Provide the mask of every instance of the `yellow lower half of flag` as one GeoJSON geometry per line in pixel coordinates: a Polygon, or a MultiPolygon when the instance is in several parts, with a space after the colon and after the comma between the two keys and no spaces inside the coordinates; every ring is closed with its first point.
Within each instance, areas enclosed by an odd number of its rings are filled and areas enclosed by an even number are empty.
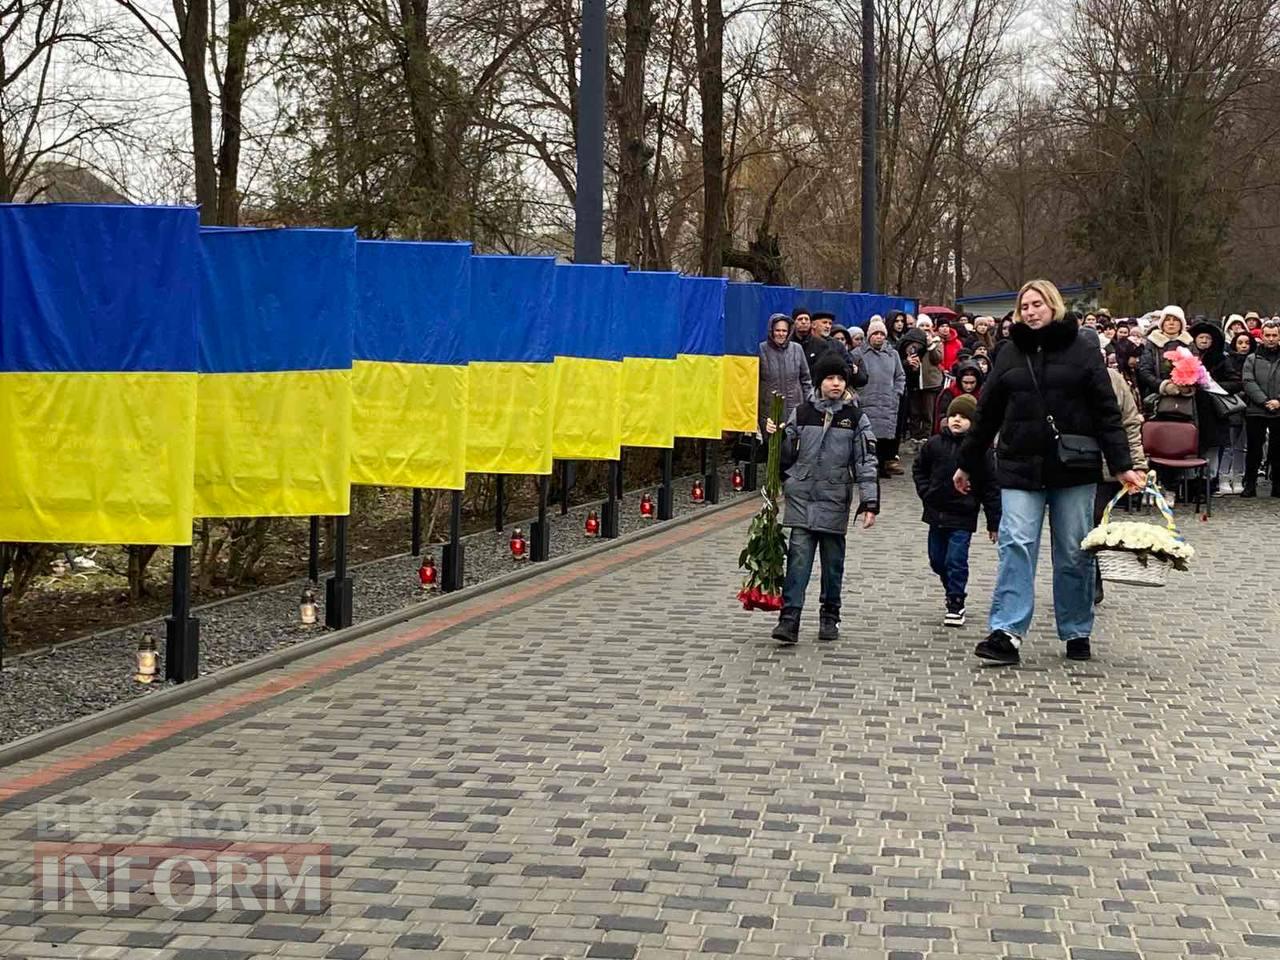
{"type": "Polygon", "coordinates": [[[181,545],[191,543],[193,458],[197,379],[195,373],[0,373],[0,541],[181,545]]]}
{"type": "Polygon", "coordinates": [[[723,356],[679,354],[676,360],[674,434],[679,437],[717,439],[721,437],[723,370],[723,356]]]}
{"type": "Polygon", "coordinates": [[[468,368],[468,415],[466,433],[466,470],[470,473],[550,475],[552,467],[552,434],[555,376],[554,363],[471,362],[468,368]]]}
{"type": "Polygon", "coordinates": [[[345,515],[349,512],[350,484],[352,375],[348,370],[200,374],[198,382],[194,513],[201,517],[345,515]]]}
{"type": "Polygon", "coordinates": [[[552,446],[554,458],[616,460],[620,456],[621,436],[621,400],[623,363],[615,361],[570,357],[557,357],[555,361],[555,407],[552,446]]]}
{"type": "Polygon", "coordinates": [[[454,490],[464,489],[468,391],[468,368],[463,366],[363,361],[356,361],[353,368],[352,437],[351,483],[454,490]]]}
{"type": "Polygon", "coordinates": [[[625,357],[623,361],[622,404],[622,444],[628,446],[667,448],[674,447],[676,360],[625,357]]]}
{"type": "Polygon", "coordinates": [[[758,356],[726,355],[723,359],[723,417],[721,425],[724,430],[748,432],[758,431],[757,406],[759,384],[758,356]]]}

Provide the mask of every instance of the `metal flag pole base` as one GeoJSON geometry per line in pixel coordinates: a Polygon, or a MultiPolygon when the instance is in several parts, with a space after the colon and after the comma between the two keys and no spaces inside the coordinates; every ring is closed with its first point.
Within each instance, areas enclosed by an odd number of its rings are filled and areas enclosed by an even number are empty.
{"type": "Polygon", "coordinates": [[[353,621],[353,580],[347,576],[347,534],[349,517],[339,515],[335,520],[334,559],[334,575],[326,581],[326,595],[325,618],[326,626],[332,629],[344,629],[351,626],[353,621]]]}
{"type": "Polygon", "coordinates": [[[657,507],[657,519],[661,521],[670,520],[674,516],[673,505],[673,487],[672,489],[674,451],[668,447],[662,451],[661,470],[661,484],[658,490],[657,507]]]}
{"type": "Polygon", "coordinates": [[[464,545],[461,541],[462,491],[454,490],[451,495],[449,541],[443,550],[442,592],[453,592],[462,589],[464,581],[464,545]]]}
{"type": "Polygon", "coordinates": [[[197,679],[199,675],[199,621],[190,615],[191,603],[191,570],[192,548],[188,546],[176,546],[173,551],[172,613],[165,621],[166,627],[165,673],[166,680],[182,683],[197,679]]]}
{"type": "Polygon", "coordinates": [[[320,525],[320,520],[318,516],[312,515],[309,519],[309,543],[308,576],[309,582],[315,584],[319,582],[320,525]]]}
{"type": "Polygon", "coordinates": [[[720,500],[719,481],[719,473],[715,463],[709,464],[709,447],[714,441],[704,439],[700,441],[701,446],[700,455],[700,468],[703,478],[705,502],[709,504],[718,504],[720,500]]]}
{"type": "Polygon", "coordinates": [[[759,441],[757,437],[753,434],[750,441],[750,457],[743,472],[743,487],[745,491],[754,491],[758,489],[758,465],[757,460],[759,441]]]}
{"type": "Polygon", "coordinates": [[[505,493],[505,476],[498,473],[495,477],[495,532],[502,533],[505,525],[506,500],[505,493]]]}
{"type": "Polygon", "coordinates": [[[422,543],[422,514],[423,492],[420,488],[413,488],[412,494],[411,543],[411,555],[415,557],[421,555],[422,543]]]}
{"type": "Polygon", "coordinates": [[[549,476],[538,476],[538,519],[531,525],[530,540],[530,560],[537,562],[549,560],[551,537],[550,525],[547,517],[548,495],[550,480],[549,476]]]}
{"type": "Polygon", "coordinates": [[[615,539],[619,536],[620,528],[620,507],[616,492],[620,483],[621,466],[620,461],[610,461],[608,469],[608,495],[602,506],[600,521],[600,538],[605,539],[615,539]]]}

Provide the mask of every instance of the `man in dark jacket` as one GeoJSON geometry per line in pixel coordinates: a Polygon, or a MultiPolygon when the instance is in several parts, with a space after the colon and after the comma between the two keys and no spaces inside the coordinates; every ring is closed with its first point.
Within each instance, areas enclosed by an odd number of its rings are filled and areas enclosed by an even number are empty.
{"type": "Polygon", "coordinates": [[[969,492],[971,477],[983,469],[987,450],[998,433],[996,479],[1002,491],[1002,520],[999,535],[999,570],[989,618],[990,634],[974,651],[979,657],[1005,664],[1018,663],[1021,640],[1033,618],[1036,568],[1045,515],[1049,514],[1052,537],[1054,611],[1058,633],[1071,659],[1088,659],[1094,615],[1095,559],[1079,545],[1091,528],[1096,485],[1102,478],[1102,457],[1118,480],[1130,488],[1141,488],[1144,479],[1135,472],[1114,391],[1097,343],[1080,336],[1077,323],[1066,320],[1061,295],[1052,283],[1037,280],[1025,285],[1019,296],[1020,323],[1013,325],[1008,346],[999,353],[979,400],[976,423],[961,447],[961,467],[953,479],[959,492],[969,492]],[[1091,442],[1100,454],[1083,452],[1091,442]]]}
{"type": "Polygon", "coordinates": [[[923,506],[922,520],[929,526],[928,551],[931,568],[942,582],[946,597],[945,625],[955,627],[964,626],[971,537],[976,530],[980,506],[985,510],[989,538],[994,544],[1000,521],[1000,491],[994,480],[994,456],[987,450],[982,470],[974,475],[970,491],[964,495],[954,487],[953,478],[960,465],[960,449],[975,417],[977,402],[971,394],[962,394],[952,399],[941,432],[927,442],[913,464],[913,479],[923,506]]]}
{"type": "Polygon", "coordinates": [[[1271,496],[1280,498],[1280,383],[1280,322],[1270,318],[1262,324],[1257,350],[1245,360],[1243,367],[1244,391],[1248,405],[1246,411],[1247,444],[1245,474],[1241,497],[1255,497],[1258,471],[1262,462],[1263,444],[1269,434],[1271,465],[1271,496]]]}
{"type": "MultiPolygon", "coordinates": [[[[838,640],[846,536],[854,484],[859,488],[859,513],[865,513],[864,529],[872,526],[879,511],[878,465],[873,427],[846,390],[843,363],[835,353],[822,357],[815,369],[817,387],[811,400],[796,409],[786,426],[781,459],[788,476],[784,484],[785,508],[782,526],[790,528],[782,611],[771,636],[785,644],[797,643],[800,619],[815,553],[820,551],[822,567],[818,640],[838,640]]],[[[770,420],[766,422],[766,432],[772,433],[779,427],[770,420]]]]}

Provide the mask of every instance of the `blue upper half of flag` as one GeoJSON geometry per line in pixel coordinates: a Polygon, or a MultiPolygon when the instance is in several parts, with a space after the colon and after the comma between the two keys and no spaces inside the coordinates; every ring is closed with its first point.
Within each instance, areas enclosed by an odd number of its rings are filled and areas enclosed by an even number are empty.
{"type": "Polygon", "coordinates": [[[638,271],[629,271],[626,280],[626,317],[620,333],[621,354],[628,357],[659,359],[675,359],[680,347],[681,291],[681,277],[677,273],[638,271]]]}
{"type": "Polygon", "coordinates": [[[200,231],[199,256],[202,283],[198,327],[200,373],[220,373],[350,369],[352,362],[353,325],[356,306],[356,242],[353,230],[204,228],[200,231]]]}
{"type": "Polygon", "coordinates": [[[555,356],[554,317],[554,291],[555,259],[550,257],[485,256],[472,257],[470,309],[465,325],[464,341],[466,357],[471,361],[496,362],[552,362],[555,356]]]}
{"type": "Polygon", "coordinates": [[[192,208],[141,207],[73,204],[0,205],[0,372],[110,372],[195,371],[196,365],[197,260],[198,212],[192,208]]]}
{"type": "Polygon", "coordinates": [[[622,327],[625,320],[627,267],[616,265],[559,264],[555,267],[554,354],[560,356],[620,361],[624,354],[621,347],[622,327]]]}
{"type": "Polygon", "coordinates": [[[681,340],[679,352],[685,354],[718,356],[725,352],[725,301],[727,282],[724,278],[700,277],[682,277],[681,282],[681,340]]]}
{"type": "Polygon", "coordinates": [[[354,357],[361,360],[449,365],[466,364],[465,335],[470,316],[471,245],[466,243],[438,243],[391,241],[359,241],[356,246],[358,308],[354,339],[354,357]]]}

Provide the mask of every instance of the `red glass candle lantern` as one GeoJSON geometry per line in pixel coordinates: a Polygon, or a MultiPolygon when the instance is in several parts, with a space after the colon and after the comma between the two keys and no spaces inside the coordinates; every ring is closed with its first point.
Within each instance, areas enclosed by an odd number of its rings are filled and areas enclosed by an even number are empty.
{"type": "Polygon", "coordinates": [[[421,586],[423,590],[430,590],[435,589],[438,585],[438,572],[434,558],[428,555],[423,561],[418,572],[421,586]]]}
{"type": "Polygon", "coordinates": [[[587,537],[595,537],[599,535],[600,527],[599,517],[595,511],[590,511],[586,518],[584,530],[587,537]]]}
{"type": "Polygon", "coordinates": [[[528,558],[527,542],[521,530],[517,527],[513,532],[509,543],[512,559],[518,561],[524,560],[528,558]]]}
{"type": "Polygon", "coordinates": [[[705,502],[705,492],[703,483],[701,479],[695,479],[692,486],[691,497],[693,503],[700,504],[705,502]]]}
{"type": "Polygon", "coordinates": [[[731,480],[732,489],[738,492],[742,491],[744,487],[744,478],[740,469],[735,467],[732,473],[731,480]]]}
{"type": "Polygon", "coordinates": [[[642,519],[649,520],[654,519],[654,503],[649,493],[644,493],[640,502],[640,515],[642,519]]]}

